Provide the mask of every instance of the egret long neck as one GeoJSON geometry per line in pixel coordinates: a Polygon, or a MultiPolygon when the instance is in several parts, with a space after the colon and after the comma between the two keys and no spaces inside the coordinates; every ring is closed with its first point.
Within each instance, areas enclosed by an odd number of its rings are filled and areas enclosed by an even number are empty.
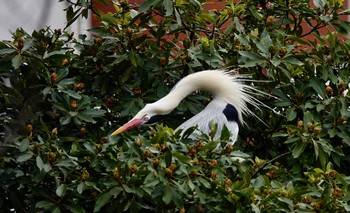
{"type": "Polygon", "coordinates": [[[187,77],[178,82],[175,87],[171,90],[169,94],[164,97],[156,102],[156,103],[161,105],[165,105],[170,108],[168,109],[173,109],[177,107],[182,100],[194,91],[199,90],[198,86],[193,81],[191,77],[191,75],[187,77]]]}
{"type": "Polygon", "coordinates": [[[193,92],[198,90],[207,91],[211,93],[215,98],[219,98],[226,99],[221,95],[225,94],[227,95],[226,89],[227,81],[232,84],[231,80],[219,72],[207,71],[203,71],[201,72],[195,73],[187,76],[180,81],[178,83],[168,95],[157,101],[157,103],[170,108],[173,109],[178,106],[179,103],[187,96],[193,92]]]}

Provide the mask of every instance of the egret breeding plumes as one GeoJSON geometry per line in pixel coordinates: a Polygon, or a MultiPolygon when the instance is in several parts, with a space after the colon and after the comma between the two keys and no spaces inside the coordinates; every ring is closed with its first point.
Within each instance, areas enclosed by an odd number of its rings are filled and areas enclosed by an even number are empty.
{"type": "Polygon", "coordinates": [[[225,125],[230,132],[232,145],[236,141],[239,129],[239,123],[244,124],[243,115],[256,115],[248,108],[248,104],[259,108],[260,102],[250,94],[259,92],[251,86],[244,84],[245,78],[239,75],[232,75],[228,72],[223,70],[208,70],[191,74],[180,80],[170,92],[169,94],[154,103],[146,104],[144,108],[137,113],[130,121],[122,126],[111,134],[113,136],[140,125],[147,124],[152,124],[157,122],[174,110],[184,98],[193,92],[198,90],[210,92],[213,97],[212,101],[200,112],[179,126],[176,130],[183,130],[182,132],[193,126],[197,126],[197,133],[210,133],[210,122],[217,123],[217,130],[214,139],[219,138],[222,130],[225,125]]]}

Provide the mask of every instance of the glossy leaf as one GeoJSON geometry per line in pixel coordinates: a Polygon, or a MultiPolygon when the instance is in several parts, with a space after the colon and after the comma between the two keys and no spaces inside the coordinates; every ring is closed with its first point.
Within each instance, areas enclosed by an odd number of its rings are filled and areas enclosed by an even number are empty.
{"type": "Polygon", "coordinates": [[[298,158],[304,151],[307,145],[307,143],[303,142],[298,142],[300,143],[296,143],[295,147],[293,149],[292,154],[294,158],[298,158]]]}
{"type": "Polygon", "coordinates": [[[12,67],[13,65],[14,69],[18,69],[22,63],[23,60],[21,55],[19,54],[17,54],[12,60],[12,67]]]}

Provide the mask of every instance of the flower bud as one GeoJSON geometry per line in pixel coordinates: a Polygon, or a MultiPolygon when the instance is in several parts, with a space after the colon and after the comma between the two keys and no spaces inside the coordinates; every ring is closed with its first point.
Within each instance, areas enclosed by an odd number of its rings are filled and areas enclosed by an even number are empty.
{"type": "Polygon", "coordinates": [[[121,177],[120,176],[119,171],[117,167],[115,167],[113,171],[113,176],[116,180],[120,180],[121,177]]]}
{"type": "Polygon", "coordinates": [[[228,178],[226,178],[224,182],[224,183],[226,186],[230,186],[232,183],[232,181],[228,178]]]}
{"type": "Polygon", "coordinates": [[[136,95],[141,95],[142,91],[140,87],[134,87],[133,89],[133,93],[136,95]]]}
{"type": "Polygon", "coordinates": [[[186,36],[183,40],[183,45],[185,49],[189,49],[191,45],[191,42],[189,38],[187,37],[186,36]]]}
{"type": "Polygon", "coordinates": [[[298,120],[297,125],[297,126],[299,129],[303,129],[304,125],[304,124],[303,120],[298,120]]]}
{"type": "Polygon", "coordinates": [[[165,66],[166,64],[166,58],[164,57],[162,57],[159,59],[160,63],[161,66],[165,66]]]}
{"type": "Polygon", "coordinates": [[[85,84],[81,82],[79,83],[74,84],[74,89],[77,90],[82,90],[85,86],[85,84]]]}
{"type": "Polygon", "coordinates": [[[137,138],[135,141],[136,146],[141,147],[142,146],[142,142],[140,138],[137,138]]]}
{"type": "Polygon", "coordinates": [[[197,205],[196,208],[196,212],[200,213],[204,213],[205,211],[204,207],[200,206],[202,205],[197,205]]]}
{"type": "Polygon", "coordinates": [[[160,145],[161,151],[163,152],[167,151],[169,147],[167,142],[164,142],[164,143],[160,145]]]}
{"type": "Polygon", "coordinates": [[[194,158],[196,155],[196,150],[194,146],[192,146],[189,148],[188,155],[192,158],[194,158]]]}
{"type": "Polygon", "coordinates": [[[27,124],[26,127],[27,133],[31,134],[33,130],[33,128],[32,124],[27,124]]]}
{"type": "Polygon", "coordinates": [[[337,171],[335,170],[330,170],[328,173],[329,176],[333,179],[335,179],[337,174],[337,171]]]}
{"type": "Polygon", "coordinates": [[[129,169],[131,173],[136,173],[138,169],[137,165],[136,164],[132,164],[129,169]]]}
{"type": "Polygon", "coordinates": [[[184,207],[182,207],[179,212],[180,213],[186,213],[186,211],[184,207]]]}
{"type": "Polygon", "coordinates": [[[312,122],[308,122],[307,124],[307,128],[309,133],[313,132],[314,128],[314,126],[312,122]]]}
{"type": "Polygon", "coordinates": [[[329,86],[327,86],[325,90],[327,95],[329,96],[333,96],[333,88],[329,86]]]}
{"type": "Polygon", "coordinates": [[[277,178],[276,177],[276,169],[274,168],[270,169],[266,174],[266,176],[267,176],[271,179],[277,178]]]}
{"type": "Polygon", "coordinates": [[[268,16],[266,20],[266,25],[270,26],[274,24],[275,20],[273,16],[268,16]]]}
{"type": "Polygon", "coordinates": [[[198,170],[195,169],[191,171],[189,175],[191,177],[189,178],[194,178],[198,176],[198,170]]]}
{"type": "Polygon", "coordinates": [[[147,158],[152,158],[153,156],[153,154],[149,151],[151,150],[146,149],[144,150],[143,151],[142,156],[144,159],[147,158]]]}
{"type": "Polygon", "coordinates": [[[204,148],[204,144],[201,140],[197,142],[196,145],[196,150],[198,151],[202,150],[203,146],[204,148]]]}
{"type": "Polygon", "coordinates": [[[104,136],[102,138],[101,136],[100,143],[103,144],[104,144],[108,142],[108,137],[104,136]]]}
{"type": "Polygon", "coordinates": [[[53,137],[57,137],[58,133],[57,127],[53,129],[52,128],[51,134],[53,137]]]}
{"type": "Polygon", "coordinates": [[[81,129],[80,127],[80,136],[83,137],[85,136],[87,132],[86,128],[82,127],[81,129]]]}
{"type": "Polygon", "coordinates": [[[322,208],[322,206],[323,206],[321,202],[317,202],[312,205],[312,206],[316,212],[320,212],[322,208]]]}
{"type": "Polygon", "coordinates": [[[309,204],[312,203],[312,197],[310,196],[306,196],[302,198],[301,202],[309,204]]]}
{"type": "Polygon", "coordinates": [[[153,167],[156,168],[157,168],[160,162],[160,160],[158,159],[154,159],[153,162],[153,167]]]}
{"type": "Polygon", "coordinates": [[[172,170],[173,172],[176,168],[176,164],[171,164],[168,168],[172,170]]]}
{"type": "Polygon", "coordinates": [[[57,73],[53,72],[50,77],[51,81],[54,82],[58,80],[58,76],[57,73]]]}
{"type": "Polygon", "coordinates": [[[231,144],[227,144],[225,147],[225,152],[229,154],[230,153],[233,151],[233,145],[231,144]]]}
{"type": "Polygon", "coordinates": [[[33,147],[33,153],[38,154],[40,150],[41,146],[41,144],[35,143],[33,147]]]}
{"type": "Polygon", "coordinates": [[[82,172],[81,176],[82,180],[83,181],[84,181],[88,180],[90,176],[88,171],[85,169],[83,169],[82,172]]]}
{"type": "Polygon", "coordinates": [[[110,97],[109,96],[105,102],[108,107],[113,107],[116,103],[117,101],[115,97],[111,96],[110,97]]]}
{"type": "Polygon", "coordinates": [[[338,187],[334,187],[332,191],[333,198],[334,197],[340,197],[342,194],[342,190],[338,187]]]}
{"type": "Polygon", "coordinates": [[[77,109],[78,105],[76,100],[72,100],[70,103],[71,110],[72,109],[74,110],[77,109]]]}
{"type": "Polygon", "coordinates": [[[50,153],[49,151],[47,156],[48,160],[50,163],[55,161],[56,159],[56,153],[50,151],[50,153]]]}
{"type": "Polygon", "coordinates": [[[173,172],[170,168],[166,168],[165,171],[166,176],[169,178],[171,178],[173,174],[173,172]]]}
{"type": "Polygon", "coordinates": [[[214,180],[217,178],[217,171],[213,170],[212,172],[211,170],[210,178],[214,180]]]}
{"type": "Polygon", "coordinates": [[[102,144],[96,144],[96,146],[97,152],[101,152],[102,150],[102,144]]]}
{"type": "Polygon", "coordinates": [[[210,161],[210,166],[212,167],[216,167],[218,165],[217,160],[214,159],[210,161]]]}
{"type": "Polygon", "coordinates": [[[346,120],[344,116],[340,116],[339,118],[338,116],[337,123],[338,125],[343,124],[346,120]]]}
{"type": "Polygon", "coordinates": [[[282,46],[284,47],[281,47],[278,52],[278,53],[280,57],[284,57],[287,53],[287,51],[286,47],[282,46]]]}
{"type": "Polygon", "coordinates": [[[67,58],[64,58],[61,63],[62,67],[63,66],[65,65],[69,62],[67,58]]]}
{"type": "Polygon", "coordinates": [[[340,94],[344,92],[347,88],[347,84],[345,82],[341,82],[338,86],[338,89],[340,94]]]}

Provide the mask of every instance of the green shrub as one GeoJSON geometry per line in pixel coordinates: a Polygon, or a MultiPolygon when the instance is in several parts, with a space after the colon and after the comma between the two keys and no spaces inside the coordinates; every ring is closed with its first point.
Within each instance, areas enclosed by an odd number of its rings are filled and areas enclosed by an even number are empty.
{"type": "MultiPolygon", "coordinates": [[[[342,34],[350,32],[349,23],[339,18],[348,11],[342,11],[342,1],[313,0],[314,7],[307,1],[227,1],[224,7],[213,10],[205,9],[209,3],[205,1],[146,0],[138,7],[123,1],[113,1],[115,12],[105,13],[96,10],[90,1],[78,1],[67,8],[68,25],[91,10],[101,21],[101,26],[90,30],[95,36],[80,35],[78,40],[63,30],[42,29],[29,34],[20,29],[13,32],[13,41],[0,41],[0,77],[9,79],[11,86],[0,80],[0,136],[2,140],[0,148],[0,208],[5,212],[123,212],[233,212],[350,212],[348,186],[350,181],[349,162],[350,131],[349,124],[349,68],[350,44],[342,34]],[[224,67],[234,69],[255,79],[254,86],[272,96],[259,98],[270,108],[254,109],[261,121],[253,117],[245,118],[247,125],[242,127],[236,145],[225,147],[229,135],[224,131],[220,140],[215,142],[209,135],[203,135],[194,140],[181,136],[172,129],[192,115],[199,112],[210,99],[208,94],[199,92],[184,100],[175,111],[159,125],[137,129],[116,137],[107,136],[118,126],[124,123],[147,103],[152,102],[166,95],[179,79],[193,72],[224,67]],[[321,28],[330,29],[322,34],[321,28]]],[[[215,124],[210,128],[215,131],[215,124]]]]}

